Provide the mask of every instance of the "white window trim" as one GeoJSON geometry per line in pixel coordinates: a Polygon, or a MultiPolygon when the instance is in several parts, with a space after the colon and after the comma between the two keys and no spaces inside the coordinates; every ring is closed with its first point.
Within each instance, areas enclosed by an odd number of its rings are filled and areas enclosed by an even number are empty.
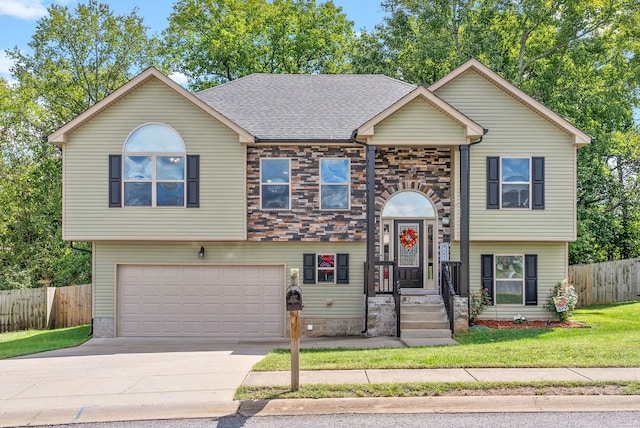
{"type": "Polygon", "coordinates": [[[525,296],[526,292],[525,287],[526,270],[525,261],[525,254],[494,254],[493,264],[494,274],[493,285],[494,289],[493,297],[494,295],[494,305],[505,306],[512,306],[512,307],[525,305],[525,296]],[[521,280],[522,284],[522,303],[498,303],[498,293],[497,286],[498,282],[515,281],[514,279],[510,278],[498,278],[496,266],[496,261],[498,257],[520,257],[522,260],[522,276],[521,280]]]}
{"type": "Polygon", "coordinates": [[[337,278],[337,253],[316,253],[315,257],[316,279],[316,284],[323,285],[335,285],[337,278]],[[318,266],[318,258],[321,256],[333,256],[334,264],[333,268],[322,268],[318,266]],[[333,282],[324,281],[320,281],[319,270],[333,270],[333,282]]]}
{"type": "Polygon", "coordinates": [[[186,153],[174,152],[123,152],[122,157],[122,181],[121,190],[123,197],[121,206],[132,209],[157,208],[163,209],[165,208],[169,209],[182,208],[186,207],[186,193],[187,189],[186,180],[187,173],[186,166],[187,157],[186,153]],[[183,180],[157,180],[157,174],[156,161],[158,157],[170,157],[173,156],[180,156],[183,160],[183,180]],[[125,178],[125,163],[127,157],[137,157],[151,157],[152,167],[151,180],[134,180],[125,178]],[[172,182],[183,184],[183,205],[163,205],[159,206],[157,203],[157,183],[169,183],[172,182]],[[151,205],[126,205],[125,183],[151,183],[151,205]]]}
{"type": "Polygon", "coordinates": [[[500,167],[499,175],[500,185],[499,189],[500,205],[500,210],[518,210],[516,211],[531,210],[532,208],[532,189],[533,185],[532,168],[532,157],[503,156],[499,156],[499,169],[500,167]],[[503,165],[502,163],[504,159],[527,159],[529,164],[529,181],[515,182],[516,181],[504,182],[503,179],[503,165]],[[527,184],[529,190],[528,203],[528,207],[504,207],[503,204],[503,194],[504,196],[503,187],[506,183],[506,185],[519,184],[527,184]]]}
{"type": "Polygon", "coordinates": [[[349,211],[351,208],[351,159],[346,157],[327,157],[319,160],[319,167],[318,171],[319,175],[319,191],[320,197],[319,206],[321,211],[349,211]],[[324,183],[322,180],[322,160],[347,160],[348,165],[347,178],[347,183],[324,183]],[[323,204],[322,203],[323,194],[322,190],[322,186],[338,186],[347,187],[348,203],[347,208],[322,208],[323,204]]]}
{"type": "Polygon", "coordinates": [[[269,157],[263,157],[259,159],[260,171],[259,177],[260,189],[260,200],[259,204],[261,211],[290,211],[292,208],[292,183],[291,174],[292,162],[291,158],[269,157]],[[288,173],[289,181],[286,183],[263,183],[262,177],[263,169],[262,164],[263,160],[284,160],[288,161],[288,173]],[[263,208],[263,185],[275,185],[288,186],[288,207],[284,208],[263,208]]]}

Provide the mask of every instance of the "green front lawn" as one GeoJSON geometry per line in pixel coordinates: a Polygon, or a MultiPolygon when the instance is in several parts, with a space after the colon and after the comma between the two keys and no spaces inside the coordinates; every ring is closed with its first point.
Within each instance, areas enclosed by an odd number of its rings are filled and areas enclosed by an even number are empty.
{"type": "MultiPolygon", "coordinates": [[[[451,346],[389,349],[301,349],[300,354],[300,370],[335,369],[427,368],[476,367],[640,367],[640,302],[627,303],[587,307],[575,311],[572,320],[581,321],[592,328],[522,329],[499,330],[495,329],[469,331],[455,336],[460,345],[451,346]]],[[[288,350],[275,350],[253,368],[257,371],[290,370],[290,355],[288,350]]]]}
{"type": "Polygon", "coordinates": [[[0,359],[8,358],[75,346],[85,342],[91,338],[89,335],[90,329],[89,325],[53,330],[30,330],[15,332],[4,333],[0,334],[0,359]]]}

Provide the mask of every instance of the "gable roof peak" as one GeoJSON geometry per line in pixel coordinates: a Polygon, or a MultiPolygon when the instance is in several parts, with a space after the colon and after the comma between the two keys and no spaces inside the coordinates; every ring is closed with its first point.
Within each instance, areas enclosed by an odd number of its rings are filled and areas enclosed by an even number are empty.
{"type": "Polygon", "coordinates": [[[68,122],[48,136],[48,142],[58,145],[62,145],[66,144],[69,134],[107,109],[124,97],[146,83],[151,79],[155,79],[159,81],[178,95],[184,98],[226,126],[234,132],[238,134],[240,142],[254,142],[254,137],[210,106],[203,102],[198,98],[154,67],[149,67],[104,98],[68,122]]]}
{"type": "Polygon", "coordinates": [[[556,113],[511,83],[494,71],[475,58],[471,58],[460,66],[427,88],[434,93],[435,93],[467,72],[472,71],[476,73],[489,82],[546,120],[560,129],[567,134],[571,136],[572,143],[579,146],[589,144],[593,139],[589,136],[556,113]]]}

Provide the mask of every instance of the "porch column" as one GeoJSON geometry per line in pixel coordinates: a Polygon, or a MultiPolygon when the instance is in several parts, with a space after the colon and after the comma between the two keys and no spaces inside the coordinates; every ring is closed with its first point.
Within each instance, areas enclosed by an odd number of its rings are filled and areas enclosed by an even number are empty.
{"type": "Polygon", "coordinates": [[[470,186],[470,145],[459,145],[460,155],[460,259],[461,263],[460,278],[460,295],[466,298],[469,294],[470,261],[469,248],[469,232],[470,186]]]}
{"type": "Polygon", "coordinates": [[[366,145],[366,236],[366,273],[365,284],[367,292],[367,296],[375,296],[375,204],[375,163],[376,145],[366,145]]]}

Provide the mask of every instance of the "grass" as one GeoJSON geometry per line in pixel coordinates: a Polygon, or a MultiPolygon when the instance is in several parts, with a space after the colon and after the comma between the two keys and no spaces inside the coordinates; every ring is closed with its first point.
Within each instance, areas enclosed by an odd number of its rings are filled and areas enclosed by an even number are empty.
{"type": "Polygon", "coordinates": [[[298,391],[291,391],[290,386],[252,387],[242,386],[236,391],[235,400],[259,400],[305,398],[319,398],[404,397],[424,397],[452,395],[461,396],[484,395],[640,395],[640,382],[613,381],[605,382],[587,381],[583,382],[571,381],[540,381],[538,382],[492,382],[408,383],[364,384],[342,384],[336,385],[314,384],[302,384],[298,391]]]}
{"type": "MultiPolygon", "coordinates": [[[[471,331],[454,335],[460,345],[453,346],[387,349],[301,349],[300,354],[300,370],[336,369],[431,368],[478,367],[640,367],[640,302],[623,303],[588,307],[576,310],[572,318],[586,324],[592,328],[491,329],[471,331]]],[[[261,361],[254,366],[254,371],[290,370],[290,354],[288,350],[277,349],[271,352],[261,361]]]]}
{"type": "Polygon", "coordinates": [[[52,330],[30,330],[15,332],[4,333],[0,334],[0,359],[4,359],[19,356],[32,354],[52,350],[76,346],[90,339],[90,325],[52,330]]]}

